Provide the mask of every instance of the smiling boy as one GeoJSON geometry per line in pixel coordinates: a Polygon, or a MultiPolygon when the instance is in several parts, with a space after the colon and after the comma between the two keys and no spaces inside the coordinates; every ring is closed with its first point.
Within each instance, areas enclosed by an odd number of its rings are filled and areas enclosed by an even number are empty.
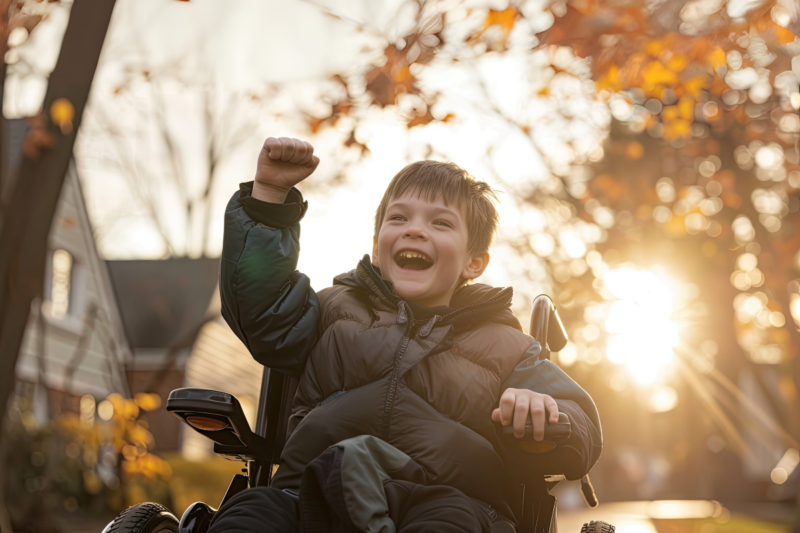
{"type": "Polygon", "coordinates": [[[529,420],[536,440],[542,440],[546,422],[557,422],[559,411],[569,414],[576,435],[563,448],[574,464],[573,478],[587,473],[598,457],[602,439],[593,402],[577,385],[548,361],[537,361],[541,348],[520,326],[510,310],[512,291],[471,282],[485,271],[498,219],[492,189],[452,163],[421,161],[407,166],[393,178],[376,212],[372,257],[365,256],[353,271],[335,277],[333,286],[315,293],[308,278],[295,270],[299,251],[299,223],[308,206],[294,186],[312,174],[319,162],[308,142],[283,137],[266,139],[260,154],[254,183],[242,185],[227,208],[220,284],[223,317],[260,363],[299,379],[281,462],[271,487],[256,487],[234,497],[220,510],[211,531],[292,531],[303,524],[303,514],[289,491],[301,491],[308,466],[332,446],[365,435],[411,459],[421,473],[413,480],[384,485],[389,514],[397,531],[493,531],[512,527],[514,515],[506,502],[502,460],[495,450],[494,422],[512,426],[518,438],[529,420]]]}

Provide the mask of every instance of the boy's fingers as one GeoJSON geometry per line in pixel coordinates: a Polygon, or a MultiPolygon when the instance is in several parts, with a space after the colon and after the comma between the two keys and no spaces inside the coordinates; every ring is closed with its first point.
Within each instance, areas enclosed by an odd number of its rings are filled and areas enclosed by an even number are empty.
{"type": "Polygon", "coordinates": [[[524,436],[525,428],[531,403],[528,395],[523,394],[516,397],[516,403],[514,409],[513,423],[514,431],[515,438],[521,438],[524,436]]]}
{"type": "Polygon", "coordinates": [[[538,400],[538,399],[530,403],[530,410],[534,440],[539,441],[543,440],[544,436],[545,422],[545,410],[543,402],[538,400]]]}
{"type": "Polygon", "coordinates": [[[273,160],[280,160],[282,151],[281,147],[281,143],[278,139],[273,137],[270,137],[265,140],[264,146],[267,148],[268,153],[268,157],[273,160]]]}
{"type": "Polygon", "coordinates": [[[307,164],[311,162],[314,156],[314,148],[310,143],[303,141],[303,143],[306,147],[305,156],[300,162],[299,164],[303,164],[303,165],[307,164]]]}
{"type": "Polygon", "coordinates": [[[498,408],[497,408],[492,411],[491,418],[493,422],[499,422],[501,419],[500,409],[498,408]]]}
{"type": "Polygon", "coordinates": [[[557,402],[550,396],[545,396],[545,405],[546,409],[549,414],[549,423],[557,423],[559,418],[559,410],[557,402]]]}
{"type": "Polygon", "coordinates": [[[289,161],[292,163],[299,164],[303,164],[307,154],[307,143],[296,139],[292,139],[294,146],[294,153],[292,159],[289,161]]]}
{"type": "Polygon", "coordinates": [[[282,151],[281,156],[281,161],[287,162],[291,159],[294,154],[295,149],[293,141],[294,140],[287,137],[280,137],[279,140],[281,144],[282,151]]]}
{"type": "Polygon", "coordinates": [[[511,425],[516,396],[512,391],[508,390],[502,394],[499,404],[500,416],[500,420],[503,426],[511,425]]]}
{"type": "Polygon", "coordinates": [[[317,167],[320,161],[320,159],[316,156],[312,156],[311,160],[307,163],[304,165],[312,169],[312,172],[317,167]]]}

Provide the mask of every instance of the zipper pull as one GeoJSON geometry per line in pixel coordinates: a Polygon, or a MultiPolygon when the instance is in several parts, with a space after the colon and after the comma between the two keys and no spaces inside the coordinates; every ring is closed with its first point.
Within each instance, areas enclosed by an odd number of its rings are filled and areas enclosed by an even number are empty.
{"type": "Polygon", "coordinates": [[[407,323],[408,319],[405,304],[405,302],[401,300],[398,304],[398,314],[396,319],[396,323],[403,324],[407,323]]]}
{"type": "Polygon", "coordinates": [[[434,327],[436,323],[442,320],[442,317],[438,315],[434,315],[420,330],[419,333],[420,337],[425,338],[430,334],[434,327]]]}

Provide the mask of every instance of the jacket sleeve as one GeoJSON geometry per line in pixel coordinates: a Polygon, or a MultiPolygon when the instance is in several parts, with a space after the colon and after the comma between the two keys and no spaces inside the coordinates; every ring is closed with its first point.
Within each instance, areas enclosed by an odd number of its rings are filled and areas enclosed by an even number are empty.
{"type": "Polygon", "coordinates": [[[551,461],[569,480],[579,479],[590,471],[599,458],[602,450],[602,430],[596,405],[587,392],[554,363],[548,360],[537,360],[541,349],[539,342],[535,340],[504,384],[501,390],[508,388],[522,388],[549,395],[554,398],[561,412],[569,416],[571,427],[571,435],[569,439],[554,450],[542,455],[542,460],[551,461]]]}
{"type": "Polygon", "coordinates": [[[319,315],[319,301],[307,276],[296,271],[299,252],[300,221],[307,207],[299,191],[292,189],[283,205],[266,203],[251,198],[252,182],[240,185],[240,189],[231,199],[226,208],[220,279],[221,313],[224,319],[258,362],[293,377],[298,377],[302,370],[307,356],[315,342],[319,315]]]}

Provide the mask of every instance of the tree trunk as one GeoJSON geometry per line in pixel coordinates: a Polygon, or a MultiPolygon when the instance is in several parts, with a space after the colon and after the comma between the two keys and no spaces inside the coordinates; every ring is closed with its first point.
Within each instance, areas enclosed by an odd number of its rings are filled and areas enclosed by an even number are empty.
{"type": "MultiPolygon", "coordinates": [[[[2,119],[2,106],[0,106],[0,143],[0,210],[4,210],[8,207],[5,203],[6,198],[5,196],[8,179],[7,173],[10,169],[7,168],[7,164],[8,158],[6,142],[5,123],[2,119]]],[[[8,48],[7,44],[9,31],[9,13],[11,4],[11,0],[0,0],[0,55],[4,58],[8,48]]],[[[4,90],[7,68],[5,61],[0,61],[0,105],[3,102],[4,90]]]]}
{"type": "Polygon", "coordinates": [[[5,414],[8,400],[14,385],[16,364],[24,331],[30,314],[31,302],[41,291],[50,228],[67,168],[73,153],[73,148],[113,9],[115,0],[75,0],[56,66],[51,74],[43,106],[46,116],[53,101],[62,98],[68,100],[74,108],[72,128],[62,131],[45,118],[48,130],[53,134],[54,146],[34,159],[26,156],[21,164],[0,223],[0,335],[0,414],[5,414]]]}

